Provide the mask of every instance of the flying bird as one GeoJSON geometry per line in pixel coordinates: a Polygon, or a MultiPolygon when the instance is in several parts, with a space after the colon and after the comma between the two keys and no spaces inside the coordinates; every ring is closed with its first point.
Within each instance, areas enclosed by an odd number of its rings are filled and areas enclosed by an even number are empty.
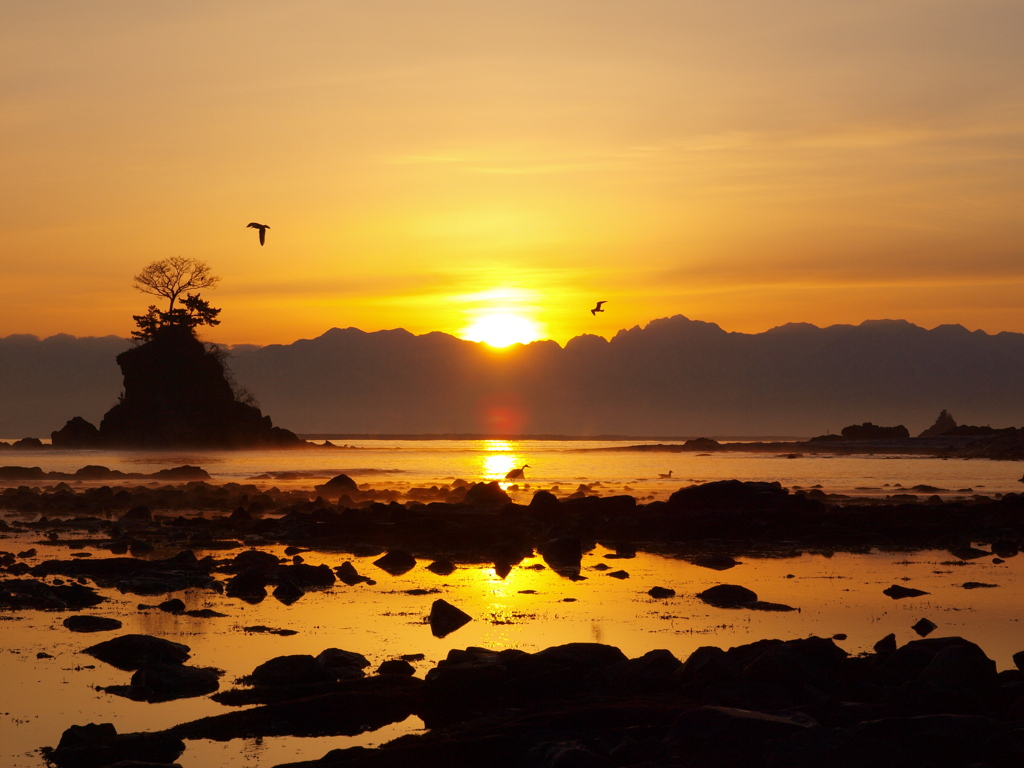
{"type": "Polygon", "coordinates": [[[505,479],[508,480],[516,480],[520,479],[524,477],[524,470],[531,465],[524,464],[522,468],[513,469],[506,474],[505,479]]]}
{"type": "Polygon", "coordinates": [[[247,225],[247,228],[253,228],[258,229],[259,233],[259,241],[261,246],[263,246],[265,241],[265,236],[266,230],[270,228],[268,225],[252,222],[247,225]]]}
{"type": "Polygon", "coordinates": [[[674,470],[670,470],[667,474],[660,474],[659,472],[659,478],[664,479],[671,479],[673,474],[674,470]]]}
{"type": "Polygon", "coordinates": [[[606,300],[602,300],[597,302],[596,306],[590,310],[592,315],[596,316],[596,313],[606,311],[602,309],[602,305],[607,302],[606,300]]]}

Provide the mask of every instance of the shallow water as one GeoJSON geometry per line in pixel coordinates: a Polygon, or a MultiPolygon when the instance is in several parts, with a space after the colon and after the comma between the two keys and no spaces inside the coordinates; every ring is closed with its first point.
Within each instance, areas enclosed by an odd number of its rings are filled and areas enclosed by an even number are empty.
{"type": "MultiPolygon", "coordinates": [[[[602,547],[584,556],[582,581],[568,581],[549,569],[531,570],[538,557],[523,561],[502,581],[491,567],[463,566],[446,578],[422,567],[393,578],[365,559],[334,552],[305,553],[306,563],[336,566],[348,559],[378,583],[311,592],[290,607],[269,598],[255,606],[196,589],[152,598],[103,591],[109,600],[87,613],[120,618],[125,626],[116,632],[75,634],[61,626],[68,613],[26,611],[0,613],[0,677],[5,683],[0,712],[0,763],[18,768],[40,768],[38,747],[55,744],[71,724],[112,721],[120,732],[162,729],[187,720],[231,711],[204,697],[160,704],[134,702],[97,691],[95,687],[127,683],[131,676],[81,653],[82,649],[119,634],[140,632],[182,642],[193,648],[190,664],[225,669],[221,689],[273,656],[338,647],[362,653],[374,664],[405,654],[422,653],[426,659],[415,663],[420,677],[451,649],[478,646],[534,651],[566,642],[602,642],[620,647],[630,658],[664,647],[683,660],[700,645],[728,647],[764,638],[847,635],[837,643],[852,654],[867,651],[880,638],[894,631],[900,644],[916,638],[910,627],[923,617],[939,625],[933,636],[961,635],[980,644],[1001,669],[1012,667],[1011,655],[1022,649],[1020,607],[1024,602],[1024,557],[993,564],[991,556],[963,564],[946,552],[801,554],[793,557],[747,557],[734,569],[718,573],[671,557],[640,552],[634,559],[611,559],[602,547]],[[697,592],[719,583],[739,583],[756,591],[762,600],[790,605],[798,610],[777,613],[711,608],[695,598],[697,592]],[[444,639],[434,638],[424,620],[434,599],[441,597],[465,610],[475,619],[444,639]],[[201,619],[136,608],[140,602],[154,604],[173,596],[183,598],[189,609],[210,608],[229,614],[226,618],[201,619]],[[895,602],[881,593],[892,583],[916,587],[931,594],[895,602]],[[246,633],[241,628],[259,624],[298,631],[291,637],[246,633]],[[646,594],[653,585],[676,589],[675,598],[655,601],[646,594]],[[967,581],[991,583],[997,587],[967,590],[960,586],[967,581]],[[439,591],[417,596],[403,592],[419,588],[439,591]],[[615,579],[607,574],[623,568],[629,578],[615,579]],[[40,650],[55,658],[37,659],[40,650]]],[[[579,450],[613,444],[545,441],[364,441],[356,449],[222,453],[3,452],[0,463],[71,472],[89,463],[140,473],[187,463],[207,468],[215,482],[242,481],[267,473],[298,473],[287,481],[276,477],[258,483],[305,490],[342,470],[372,487],[404,489],[461,479],[501,479],[510,468],[527,464],[527,488],[510,491],[515,499],[526,502],[536,488],[557,486],[564,495],[584,482],[603,495],[618,493],[664,498],[682,485],[719,479],[777,480],[789,488],[821,485],[826,492],[881,496],[924,484],[949,489],[949,495],[1019,491],[1018,463],[879,456],[783,458],[756,454],[702,455],[579,450]],[[676,478],[659,479],[671,469],[676,478]]],[[[379,744],[423,725],[414,718],[354,737],[189,742],[181,766],[263,766],[318,757],[337,747],[379,744]]],[[[67,556],[68,549],[37,540],[38,534],[17,533],[0,540],[0,550],[38,549],[30,564],[67,556]]],[[[238,551],[209,553],[226,560],[238,551]]]]}

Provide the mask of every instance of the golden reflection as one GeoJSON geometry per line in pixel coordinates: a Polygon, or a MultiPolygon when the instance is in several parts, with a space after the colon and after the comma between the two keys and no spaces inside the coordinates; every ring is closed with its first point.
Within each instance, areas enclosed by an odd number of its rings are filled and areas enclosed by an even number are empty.
{"type": "Polygon", "coordinates": [[[481,448],[485,454],[482,458],[482,474],[486,482],[496,480],[502,483],[503,487],[507,485],[505,478],[510,471],[521,466],[526,463],[518,452],[518,447],[514,441],[506,440],[483,440],[481,448]]]}

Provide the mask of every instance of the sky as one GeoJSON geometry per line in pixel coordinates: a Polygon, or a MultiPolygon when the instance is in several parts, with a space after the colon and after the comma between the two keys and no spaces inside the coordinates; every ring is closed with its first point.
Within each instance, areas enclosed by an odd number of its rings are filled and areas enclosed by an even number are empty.
{"type": "Polygon", "coordinates": [[[1024,333],[1024,5],[1020,0],[629,0],[439,0],[178,2],[1,0],[0,13],[0,334],[127,335],[151,299],[133,290],[131,277],[152,261],[180,255],[205,260],[222,279],[208,298],[224,312],[207,339],[230,344],[288,343],[338,326],[462,334],[480,321],[561,342],[585,332],[603,335],[677,313],[748,333],[795,321],[826,325],[884,318],[1024,333]],[[262,248],[249,221],[270,225],[262,248]]]}

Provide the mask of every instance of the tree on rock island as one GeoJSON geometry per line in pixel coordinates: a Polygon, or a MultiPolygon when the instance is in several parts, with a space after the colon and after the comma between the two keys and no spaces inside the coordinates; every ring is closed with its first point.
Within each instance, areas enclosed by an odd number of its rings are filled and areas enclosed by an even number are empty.
{"type": "Polygon", "coordinates": [[[304,445],[292,432],[273,426],[269,416],[264,416],[247,393],[237,391],[223,362],[227,355],[215,345],[202,343],[196,332],[202,326],[217,326],[221,310],[210,306],[195,290],[213,287],[220,280],[203,261],[178,257],[151,263],[134,278],[137,290],[169,299],[166,311],[151,305],[146,314],[133,316],[139,330],[133,331],[135,346],[116,357],[124,378],[124,391],[117,403],[105,415],[95,436],[74,420],[52,436],[56,447],[86,447],[86,443],[117,448],[236,448],[304,445]]]}

